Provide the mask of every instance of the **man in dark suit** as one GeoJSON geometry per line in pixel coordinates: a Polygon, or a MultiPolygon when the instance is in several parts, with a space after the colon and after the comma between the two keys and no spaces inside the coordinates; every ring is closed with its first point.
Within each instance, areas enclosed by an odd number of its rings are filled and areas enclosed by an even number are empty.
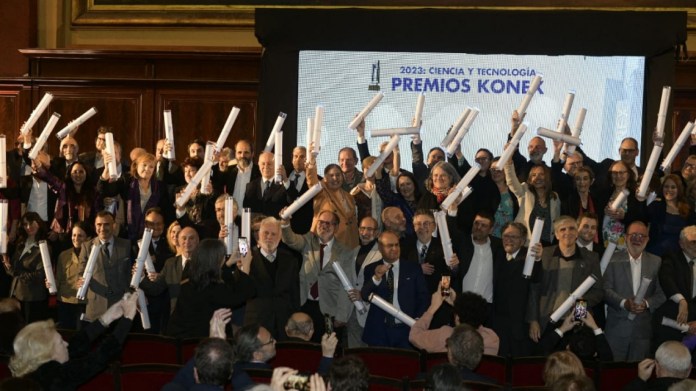
{"type": "MultiPolygon", "coordinates": [[[[540,275],[541,263],[536,261],[532,270],[531,278],[524,277],[523,271],[528,249],[523,246],[527,237],[527,228],[519,222],[509,222],[502,229],[502,243],[506,257],[497,261],[494,266],[494,313],[492,323],[493,329],[500,338],[499,355],[505,357],[510,356],[515,357],[528,356],[532,355],[532,345],[528,335],[528,325],[526,317],[526,311],[530,285],[540,275]]],[[[538,244],[531,249],[540,258],[542,250],[541,244],[538,244]]]]}
{"type": "MultiPolygon", "coordinates": [[[[364,300],[369,300],[371,294],[375,294],[381,297],[412,318],[418,318],[423,314],[430,304],[430,298],[422,271],[419,265],[413,262],[401,261],[399,238],[394,232],[386,231],[380,235],[378,240],[382,261],[368,265],[365,270],[365,278],[361,293],[364,300]]],[[[380,346],[409,348],[409,326],[396,319],[375,305],[371,305],[366,319],[363,337],[363,341],[370,346],[380,346]]]]}
{"type": "MultiPolygon", "coordinates": [[[[79,259],[79,274],[83,275],[93,246],[100,246],[92,277],[89,283],[89,288],[86,296],[87,302],[85,320],[89,322],[95,321],[112,305],[121,299],[129,288],[131,275],[132,255],[129,241],[114,236],[115,223],[113,215],[105,211],[101,211],[96,214],[95,227],[97,237],[92,240],[83,243],[79,259]]],[[[78,281],[78,286],[82,286],[84,281],[81,276],[78,281]]]]}
{"type": "MultiPolygon", "coordinates": [[[[293,149],[292,163],[293,169],[288,177],[290,184],[287,189],[288,201],[290,204],[298,198],[308,190],[307,180],[305,168],[306,158],[306,148],[302,146],[298,146],[293,149]]],[[[296,211],[291,221],[292,231],[302,235],[308,232],[311,228],[313,216],[313,203],[309,202],[296,211]]]]}
{"type": "Polygon", "coordinates": [[[567,216],[560,216],[554,223],[554,232],[559,244],[544,248],[541,261],[542,265],[541,275],[538,281],[532,284],[530,291],[527,314],[527,319],[530,323],[530,338],[537,342],[550,319],[549,315],[583,282],[592,274],[597,280],[583,297],[587,302],[588,307],[592,307],[601,301],[604,295],[603,285],[598,255],[577,246],[577,224],[574,218],[567,216]]]}
{"type": "Polygon", "coordinates": [[[681,230],[679,242],[682,251],[669,253],[663,256],[659,274],[660,284],[667,299],[653,316],[653,327],[655,334],[653,338],[653,345],[656,346],[667,340],[681,340],[683,336],[680,331],[661,325],[661,318],[665,317],[673,319],[680,323],[685,323],[696,320],[696,301],[693,289],[694,274],[692,263],[696,256],[696,226],[687,226],[681,230]]]}
{"type": "Polygon", "coordinates": [[[235,156],[237,164],[231,166],[223,173],[222,177],[218,176],[214,176],[212,180],[214,188],[219,191],[223,191],[233,196],[239,205],[243,205],[247,184],[252,180],[260,177],[261,175],[258,167],[253,164],[254,152],[252,144],[246,140],[239,140],[235,145],[235,156]]]}
{"type": "Polygon", "coordinates": [[[288,319],[299,307],[299,288],[298,265],[292,254],[279,246],[281,239],[281,233],[280,222],[272,217],[266,217],[260,224],[258,248],[253,248],[249,275],[256,285],[258,294],[255,298],[247,302],[244,324],[259,323],[278,339],[282,339],[284,335],[284,328],[288,319]]]}
{"type": "Polygon", "coordinates": [[[112,127],[100,126],[97,132],[97,136],[95,139],[95,151],[89,151],[79,154],[79,160],[85,163],[88,169],[88,174],[92,177],[99,177],[95,173],[96,169],[105,167],[101,151],[106,147],[105,137],[105,133],[114,131],[112,127]]]}
{"type": "Polygon", "coordinates": [[[465,324],[459,324],[453,331],[447,342],[448,361],[459,369],[464,381],[472,381],[491,384],[498,384],[495,380],[475,372],[483,356],[484,348],[483,338],[472,326],[465,324]]]}
{"type": "Polygon", "coordinates": [[[648,356],[650,352],[651,328],[652,313],[664,303],[665,297],[658,281],[658,273],[661,263],[661,258],[644,251],[646,245],[649,239],[648,234],[648,227],[639,220],[630,224],[626,230],[627,249],[614,253],[604,273],[605,293],[605,300],[608,305],[606,325],[605,329],[607,338],[616,361],[638,361],[648,356]],[[638,305],[634,301],[637,293],[645,278],[651,279],[643,299],[638,305]],[[633,319],[628,317],[632,314],[633,319]]]}
{"type": "Polygon", "coordinates": [[[247,185],[243,205],[244,208],[250,208],[252,213],[259,213],[266,216],[277,217],[281,209],[288,205],[288,200],[285,183],[290,186],[288,179],[284,176],[284,169],[281,168],[283,180],[283,183],[276,183],[274,179],[275,175],[274,168],[274,155],[270,152],[262,152],[259,157],[258,163],[261,174],[261,177],[251,180],[247,185]]]}

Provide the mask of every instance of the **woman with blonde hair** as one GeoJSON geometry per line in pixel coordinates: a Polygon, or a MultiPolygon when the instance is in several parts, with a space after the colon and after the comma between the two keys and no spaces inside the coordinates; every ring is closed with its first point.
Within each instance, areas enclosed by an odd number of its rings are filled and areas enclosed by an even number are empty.
{"type": "Polygon", "coordinates": [[[44,390],[57,389],[74,389],[105,369],[110,361],[119,355],[124,341],[131,327],[133,318],[136,314],[137,300],[137,293],[125,295],[123,299],[114,304],[96,321],[85,327],[72,338],[69,352],[68,345],[57,331],[52,320],[35,322],[28,325],[17,334],[13,343],[14,353],[10,358],[9,367],[13,377],[27,377],[39,383],[44,390]],[[119,318],[119,320],[112,333],[95,349],[91,351],[91,343],[108,328],[111,323],[119,318]]]}
{"type": "Polygon", "coordinates": [[[583,375],[583,377],[586,373],[582,363],[576,355],[569,350],[555,352],[548,356],[544,368],[543,378],[546,387],[550,387],[561,377],[568,374],[583,375]]]}

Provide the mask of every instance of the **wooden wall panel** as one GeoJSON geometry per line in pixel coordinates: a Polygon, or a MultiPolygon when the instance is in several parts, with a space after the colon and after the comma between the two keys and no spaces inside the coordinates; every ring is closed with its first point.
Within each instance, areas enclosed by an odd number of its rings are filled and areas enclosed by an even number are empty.
{"type": "MultiPolygon", "coordinates": [[[[4,134],[13,139],[18,132],[20,126],[26,119],[23,114],[29,110],[31,96],[31,87],[18,82],[17,84],[0,84],[0,134],[4,134]]],[[[12,143],[7,142],[8,147],[11,147],[12,143]]]]}
{"type": "Polygon", "coordinates": [[[163,117],[161,113],[166,109],[171,110],[173,126],[175,130],[175,139],[176,155],[180,161],[187,155],[186,148],[189,142],[196,138],[215,142],[233,106],[240,108],[240,112],[229,136],[226,145],[232,147],[236,141],[242,138],[252,140],[256,138],[256,122],[257,94],[255,90],[216,90],[194,91],[178,89],[164,89],[156,91],[156,114],[155,126],[157,138],[164,138],[163,117]]]}

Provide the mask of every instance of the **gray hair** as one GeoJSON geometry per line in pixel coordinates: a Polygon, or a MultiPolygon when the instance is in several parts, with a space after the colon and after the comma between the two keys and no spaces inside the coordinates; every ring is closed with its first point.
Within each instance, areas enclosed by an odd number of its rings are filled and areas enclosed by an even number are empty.
{"type": "Polygon", "coordinates": [[[666,341],[659,346],[655,354],[655,358],[657,362],[664,371],[669,373],[673,377],[685,378],[689,376],[691,368],[691,355],[688,349],[682,343],[675,341],[666,341]]]}

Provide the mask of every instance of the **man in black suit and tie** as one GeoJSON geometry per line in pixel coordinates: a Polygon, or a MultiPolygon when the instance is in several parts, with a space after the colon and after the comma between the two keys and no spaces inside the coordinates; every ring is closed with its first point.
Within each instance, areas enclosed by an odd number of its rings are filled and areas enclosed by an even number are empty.
{"type": "MultiPolygon", "coordinates": [[[[540,275],[541,263],[535,261],[530,278],[524,276],[523,271],[527,253],[527,248],[523,246],[527,237],[527,231],[526,226],[518,222],[509,222],[502,229],[502,242],[506,257],[494,264],[494,314],[492,324],[494,330],[500,339],[499,355],[505,357],[510,356],[515,357],[528,356],[532,355],[532,345],[528,335],[529,326],[526,320],[526,311],[530,285],[540,275]]],[[[532,247],[533,253],[539,260],[542,252],[541,243],[532,247]]]]}
{"type": "MultiPolygon", "coordinates": [[[[305,193],[308,189],[305,167],[307,150],[304,146],[298,146],[293,149],[292,161],[293,169],[288,178],[290,183],[289,187],[287,188],[288,202],[293,202],[300,196],[305,193]]],[[[292,231],[302,235],[308,233],[311,227],[313,216],[313,202],[308,202],[295,213],[291,221],[292,231]]]]}
{"type": "Polygon", "coordinates": [[[279,184],[274,181],[275,173],[274,168],[274,155],[270,152],[263,152],[259,157],[258,165],[261,173],[261,177],[250,181],[246,188],[243,206],[245,208],[250,208],[252,213],[259,213],[266,216],[277,217],[281,209],[288,205],[288,199],[285,184],[290,185],[284,174],[284,169],[281,167],[283,182],[279,184]]]}
{"type": "MultiPolygon", "coordinates": [[[[669,340],[681,341],[683,336],[680,331],[661,325],[662,317],[671,318],[682,324],[696,320],[696,303],[694,285],[694,269],[693,265],[696,258],[696,226],[692,225],[681,229],[679,243],[682,251],[669,253],[663,256],[659,274],[659,280],[667,300],[655,313],[653,317],[653,327],[655,334],[653,338],[653,347],[659,345],[663,342],[669,340]]],[[[696,326],[689,324],[692,332],[696,326]]]]}
{"type": "MultiPolygon", "coordinates": [[[[365,278],[361,293],[364,300],[368,301],[371,294],[375,294],[381,297],[412,318],[419,318],[430,305],[430,298],[420,266],[414,262],[402,261],[398,236],[389,230],[380,235],[378,241],[383,260],[369,265],[365,268],[365,278]]],[[[370,346],[380,346],[406,348],[410,348],[409,337],[410,328],[375,305],[370,305],[362,340],[370,346]]]]}
{"type": "MultiPolygon", "coordinates": [[[[89,322],[97,320],[110,306],[119,301],[128,290],[130,286],[132,258],[130,243],[127,239],[115,237],[115,221],[112,213],[101,211],[96,214],[95,227],[97,237],[92,240],[83,243],[79,258],[79,275],[83,275],[93,246],[100,246],[93,273],[86,296],[87,302],[85,316],[85,320],[89,322]]],[[[82,286],[84,281],[81,276],[78,280],[78,287],[82,286]]]]}

